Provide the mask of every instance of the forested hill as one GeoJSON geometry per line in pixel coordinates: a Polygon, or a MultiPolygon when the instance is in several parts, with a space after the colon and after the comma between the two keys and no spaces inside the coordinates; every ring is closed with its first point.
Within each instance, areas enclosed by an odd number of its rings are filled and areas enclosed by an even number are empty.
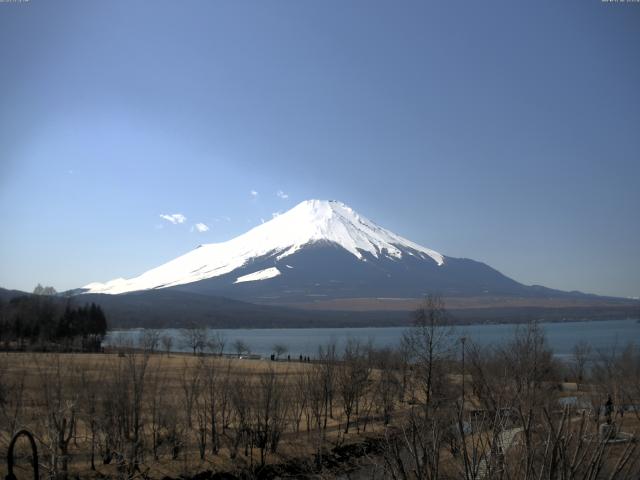
{"type": "MultiPolygon", "coordinates": [[[[401,326],[409,325],[412,321],[412,312],[406,309],[397,311],[391,310],[348,311],[344,310],[305,310],[289,307],[254,304],[215,296],[178,291],[173,289],[162,289],[116,295],[96,294],[86,294],[70,296],[40,297],[53,299],[59,311],[68,304],[77,307],[93,304],[100,307],[107,319],[109,328],[176,328],[197,325],[219,328],[283,328],[401,326]]],[[[551,321],[634,318],[640,318],[640,309],[637,304],[613,304],[598,306],[546,307],[521,307],[511,306],[484,308],[479,307],[465,308],[447,308],[453,321],[462,324],[485,323],[518,323],[530,320],[551,321]]],[[[0,288],[0,307],[7,304],[12,297],[31,297],[35,295],[0,288]]]]}
{"type": "Polygon", "coordinates": [[[78,305],[71,299],[55,295],[28,294],[3,290],[0,296],[0,342],[5,349],[52,349],[94,351],[99,350],[103,339],[107,331],[107,319],[102,307],[92,302],[78,305]]]}

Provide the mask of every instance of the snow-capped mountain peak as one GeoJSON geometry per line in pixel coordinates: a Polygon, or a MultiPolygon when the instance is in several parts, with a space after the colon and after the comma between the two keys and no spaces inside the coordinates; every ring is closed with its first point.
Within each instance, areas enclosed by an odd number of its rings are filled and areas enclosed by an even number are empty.
{"type": "MultiPolygon", "coordinates": [[[[337,201],[307,200],[269,221],[250,230],[244,234],[223,243],[204,244],[182,256],[131,279],[121,278],[104,283],[92,283],[84,287],[87,292],[116,294],[120,293],[181,285],[227,274],[255,259],[270,255],[279,260],[291,255],[306,246],[321,242],[328,242],[338,245],[359,259],[366,260],[365,255],[369,254],[377,258],[383,256],[400,259],[405,254],[429,258],[439,265],[443,265],[444,257],[439,253],[414,243],[389,231],[360,215],[347,205],[337,201]]],[[[265,280],[277,276],[280,272],[275,268],[264,274],[240,277],[237,282],[265,280]]]]}
{"type": "MultiPolygon", "coordinates": [[[[426,254],[439,264],[443,264],[443,256],[436,252],[416,244],[385,229],[357,213],[350,207],[339,201],[308,200],[301,203],[286,213],[275,218],[272,222],[275,231],[290,239],[295,238],[294,242],[281,257],[294,252],[303,245],[318,241],[328,241],[336,243],[357,257],[362,259],[362,254],[366,252],[378,257],[385,249],[388,256],[400,258],[402,254],[402,249],[410,249],[426,254]]],[[[283,237],[282,245],[287,243],[283,237]]]]}

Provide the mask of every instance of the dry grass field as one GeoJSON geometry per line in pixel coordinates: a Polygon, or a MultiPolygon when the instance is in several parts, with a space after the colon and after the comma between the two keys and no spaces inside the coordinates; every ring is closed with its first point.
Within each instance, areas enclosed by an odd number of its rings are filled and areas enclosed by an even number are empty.
{"type": "MultiPolygon", "coordinates": [[[[293,474],[294,478],[334,478],[338,472],[351,471],[352,478],[447,479],[533,478],[548,479],[640,479],[640,461],[637,442],[640,431],[640,354],[632,347],[598,357],[587,373],[574,365],[572,370],[554,359],[541,330],[533,324],[516,331],[512,340],[494,349],[467,345],[466,363],[462,364],[452,352],[448,331],[428,323],[414,331],[402,350],[377,350],[354,341],[340,355],[330,345],[320,350],[314,362],[256,360],[214,355],[169,354],[129,348],[98,354],[36,353],[0,352],[0,475],[6,476],[6,450],[12,434],[24,427],[34,434],[38,446],[41,477],[65,480],[71,478],[186,478],[207,471],[229,474],[226,478],[275,478],[293,474]],[[609,427],[613,436],[602,434],[609,427]]],[[[25,439],[19,441],[17,478],[31,478],[25,439]]]]}
{"type": "MultiPolygon", "coordinates": [[[[135,427],[135,416],[139,415],[138,473],[154,478],[174,477],[206,470],[235,471],[263,463],[255,438],[244,449],[245,438],[238,438],[238,422],[251,423],[253,427],[267,416],[275,416],[277,424],[265,426],[266,430],[277,430],[277,449],[267,442],[264,463],[278,463],[294,458],[312,458],[320,441],[324,445],[349,443],[383,429],[372,398],[368,400],[361,399],[363,412],[351,415],[359,422],[345,435],[345,414],[338,397],[330,399],[329,411],[325,418],[322,404],[317,404],[315,411],[302,391],[310,387],[308,382],[319,381],[318,365],[298,362],[240,359],[181,354],[149,354],[132,351],[125,354],[82,354],[0,353],[3,383],[7,388],[1,427],[0,449],[2,457],[0,475],[6,475],[6,453],[10,431],[27,427],[38,439],[41,473],[48,474],[53,462],[54,451],[62,430],[60,422],[74,423],[73,429],[61,434],[70,438],[67,450],[69,475],[83,478],[107,475],[117,477],[119,465],[114,453],[118,446],[124,450],[135,427]],[[217,423],[217,452],[212,451],[212,416],[217,423]],[[112,432],[110,423],[127,425],[128,432],[112,432]],[[137,384],[141,384],[139,409],[136,405],[137,384]],[[238,411],[238,404],[246,404],[246,412],[238,411]],[[95,471],[90,468],[93,448],[95,471]],[[114,435],[121,435],[125,440],[115,441],[114,435]],[[244,413],[252,418],[238,420],[244,413]],[[110,449],[113,457],[105,464],[110,449]],[[204,455],[199,455],[203,444],[204,455]]],[[[17,442],[23,468],[28,462],[26,440],[17,442]]],[[[18,478],[29,475],[30,469],[18,470],[18,478]]],[[[379,374],[368,372],[371,380],[379,374]]]]}

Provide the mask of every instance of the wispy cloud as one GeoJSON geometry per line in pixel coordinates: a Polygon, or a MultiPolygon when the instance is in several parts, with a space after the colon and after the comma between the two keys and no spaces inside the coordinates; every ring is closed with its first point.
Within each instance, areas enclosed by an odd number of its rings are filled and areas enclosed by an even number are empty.
{"type": "Polygon", "coordinates": [[[273,212],[272,214],[272,218],[275,218],[282,214],[282,212],[280,211],[276,211],[278,212],[273,212]]]}
{"type": "Polygon", "coordinates": [[[253,198],[255,198],[259,195],[257,191],[256,190],[252,190],[251,189],[250,194],[253,198]]]}
{"type": "Polygon", "coordinates": [[[187,219],[183,214],[179,213],[176,213],[172,214],[161,214],[160,217],[161,218],[173,224],[180,224],[184,223],[187,219]]]}
{"type": "Polygon", "coordinates": [[[200,233],[208,231],[210,228],[205,224],[201,222],[197,223],[196,223],[193,228],[198,232],[200,232],[200,233]]]}
{"type": "Polygon", "coordinates": [[[288,199],[289,195],[284,192],[285,191],[279,190],[276,193],[277,197],[281,198],[282,199],[288,199]]]}

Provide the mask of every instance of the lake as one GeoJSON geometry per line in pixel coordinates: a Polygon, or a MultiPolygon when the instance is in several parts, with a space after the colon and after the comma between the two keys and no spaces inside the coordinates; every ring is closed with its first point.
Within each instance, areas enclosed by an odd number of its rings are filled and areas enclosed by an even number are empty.
{"type": "MultiPolygon", "coordinates": [[[[232,343],[239,339],[248,345],[252,353],[268,357],[272,352],[273,345],[277,343],[286,346],[292,358],[302,355],[313,356],[321,345],[336,341],[339,348],[350,338],[371,342],[378,347],[398,345],[407,327],[372,327],[370,328],[313,328],[259,329],[222,329],[210,330],[224,336],[226,341],[225,352],[232,353],[232,343]]],[[[640,323],[634,319],[619,320],[549,323],[540,323],[545,331],[549,345],[559,357],[571,355],[574,345],[581,341],[586,341],[595,349],[608,349],[615,346],[622,347],[631,342],[640,345],[640,323]]],[[[512,324],[484,324],[457,327],[455,333],[482,345],[495,344],[508,339],[512,336],[516,326],[512,324]]],[[[135,342],[143,335],[143,330],[110,331],[105,340],[105,346],[117,344],[123,339],[135,342]]],[[[164,329],[159,331],[161,335],[169,335],[174,338],[172,351],[189,351],[188,347],[182,344],[180,329],[164,329]]]]}

